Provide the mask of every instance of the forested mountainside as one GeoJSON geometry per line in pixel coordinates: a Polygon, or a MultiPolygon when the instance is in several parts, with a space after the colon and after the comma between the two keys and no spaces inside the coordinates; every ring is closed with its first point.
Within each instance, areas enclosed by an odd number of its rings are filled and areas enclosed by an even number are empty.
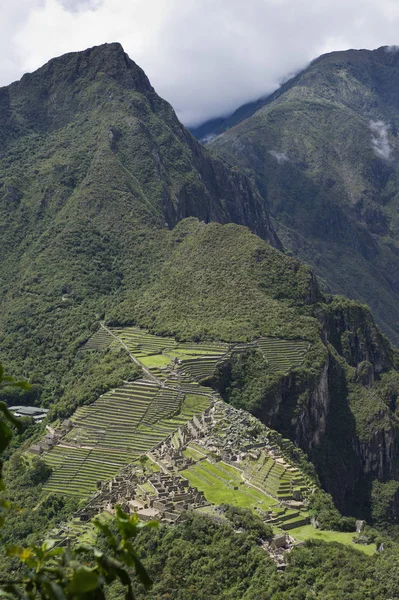
{"type": "Polygon", "coordinates": [[[2,308],[0,322],[3,357],[12,369],[13,356],[25,375],[45,386],[50,398],[66,385],[60,381],[61,373],[72,372],[75,364],[72,349],[90,325],[95,314],[102,315],[105,298],[117,298],[129,289],[137,289],[146,282],[154,265],[162,261],[168,234],[167,230],[184,217],[195,216],[204,221],[235,222],[252,226],[266,240],[279,247],[279,242],[271,226],[261,198],[244,175],[209,156],[178,121],[171,107],[157,96],[141,69],[127,57],[119,44],[111,44],[54,59],[36,72],[1,90],[0,225],[2,259],[0,268],[2,308]]]}
{"type": "Polygon", "coordinates": [[[193,133],[211,140],[209,146],[229,162],[242,168],[256,183],[260,192],[271,208],[277,231],[286,248],[312,266],[330,292],[343,294],[370,304],[379,324],[396,344],[399,340],[398,317],[398,296],[399,266],[397,134],[399,122],[399,53],[392,48],[382,47],[375,51],[351,50],[323,55],[268,98],[240,108],[231,118],[204,126],[193,133]]]}
{"type": "MultiPolygon", "coordinates": [[[[0,241],[3,253],[0,276],[0,358],[12,375],[30,380],[31,390],[1,390],[1,397],[10,405],[40,405],[51,409],[44,423],[29,428],[10,452],[8,483],[17,499],[27,503],[30,518],[16,517],[6,534],[15,541],[44,534],[46,525],[56,526],[82,506],[62,496],[62,486],[80,498],[127,464],[140,458],[182,426],[193,429],[204,402],[224,401],[255,416],[278,434],[280,446],[268,446],[268,453],[289,446],[302,468],[310,472],[322,509],[313,509],[323,528],[351,527],[319,489],[320,483],[344,515],[365,519],[385,531],[399,519],[398,410],[399,379],[396,350],[378,328],[367,305],[325,293],[311,267],[285,252],[272,224],[267,205],[248,176],[202,148],[178,121],[171,107],[157,96],[141,69],[127,57],[119,44],[109,44],[56,59],[1,91],[1,134],[0,241]],[[37,463],[21,453],[32,447],[45,458],[37,463]],[[167,364],[171,381],[165,384],[161,367],[167,364]],[[303,450],[315,467],[314,472],[299,449],[303,450]],[[201,358],[199,367],[189,353],[201,358]],[[46,424],[54,431],[46,438],[46,424]],[[142,342],[130,345],[138,334],[142,342]],[[156,399],[162,398],[162,416],[156,399]],[[105,334],[112,342],[103,344],[105,334]]],[[[174,592],[169,572],[174,559],[166,550],[168,539],[197,553],[198,518],[159,534],[150,564],[153,570],[168,557],[156,597],[174,592]]],[[[270,598],[292,598],[293,589],[304,590],[297,565],[307,561],[307,550],[292,554],[293,580],[274,580],[270,598]]],[[[261,559],[258,550],[257,524],[246,539],[246,554],[260,583],[271,565],[261,559]]],[[[234,537],[231,527],[221,519],[226,529],[215,530],[215,521],[204,521],[204,552],[214,557],[222,535],[234,537]]],[[[220,584],[220,597],[256,598],[260,590],[246,577],[242,587],[233,577],[234,596],[220,584]]],[[[280,460],[277,478],[283,492],[293,489],[287,474],[293,468],[280,460]]],[[[325,560],[314,545],[314,580],[318,582],[325,560]]],[[[336,550],[339,562],[359,555],[336,550]]],[[[151,554],[151,542],[143,536],[140,549],[151,554]]],[[[234,466],[228,465],[217,471],[217,482],[234,466]]],[[[231,564],[244,569],[241,559],[233,553],[231,564]]],[[[333,593],[334,583],[330,578],[323,589],[333,593]]],[[[214,450],[205,459],[213,471],[214,450]]],[[[179,597],[195,597],[197,587],[179,597]]],[[[387,567],[382,557],[376,572],[387,567]]],[[[183,562],[181,580],[188,578],[183,562]]],[[[277,224],[286,245],[285,230],[277,224]]],[[[199,455],[194,446],[189,459],[199,455]]]]}

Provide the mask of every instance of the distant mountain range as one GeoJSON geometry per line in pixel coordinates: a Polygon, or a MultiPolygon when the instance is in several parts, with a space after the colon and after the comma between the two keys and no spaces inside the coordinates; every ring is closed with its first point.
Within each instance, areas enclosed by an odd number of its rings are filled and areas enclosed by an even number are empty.
{"type": "Polygon", "coordinates": [[[395,343],[399,343],[399,160],[398,132],[399,122],[399,52],[389,47],[383,47],[374,51],[351,50],[323,55],[269,97],[241,107],[230,118],[211,121],[194,130],[193,134],[205,141],[210,149],[244,171],[253,181],[270,208],[276,230],[286,249],[311,265],[322,280],[326,290],[356,298],[370,305],[383,329],[395,343]]]}

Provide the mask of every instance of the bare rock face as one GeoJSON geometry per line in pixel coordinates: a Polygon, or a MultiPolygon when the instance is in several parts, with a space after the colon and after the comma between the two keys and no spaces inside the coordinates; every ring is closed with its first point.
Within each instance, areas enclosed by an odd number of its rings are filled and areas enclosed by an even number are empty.
{"type": "Polygon", "coordinates": [[[367,308],[348,300],[336,299],[331,303],[315,309],[322,326],[320,334],[324,344],[317,348],[320,365],[317,372],[295,369],[282,375],[270,387],[266,387],[262,403],[256,414],[267,425],[288,437],[304,451],[315,466],[322,485],[333,497],[337,506],[343,513],[368,516],[372,482],[376,480],[386,481],[397,477],[396,464],[398,459],[399,423],[396,412],[396,402],[398,394],[398,380],[396,371],[392,368],[393,356],[390,344],[377,328],[367,308]],[[382,384],[380,379],[386,377],[386,383],[382,384]]]}
{"type": "Polygon", "coordinates": [[[357,520],[356,523],[356,533],[362,533],[366,525],[366,521],[362,520],[357,520]]]}

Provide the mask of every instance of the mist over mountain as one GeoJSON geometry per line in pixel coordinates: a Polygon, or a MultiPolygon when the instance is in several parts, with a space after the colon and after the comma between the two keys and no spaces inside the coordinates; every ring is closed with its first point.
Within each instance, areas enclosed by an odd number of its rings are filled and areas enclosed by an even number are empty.
{"type": "Polygon", "coordinates": [[[328,290],[362,300],[371,306],[380,324],[393,341],[398,341],[398,307],[399,275],[398,240],[398,183],[397,136],[399,120],[399,54],[395,48],[383,47],[375,51],[351,50],[324,55],[266,99],[241,107],[230,118],[215,124],[206,124],[194,132],[200,137],[208,136],[210,147],[232,164],[239,166],[256,184],[260,192],[270,205],[278,233],[287,249],[314,267],[328,290]]]}

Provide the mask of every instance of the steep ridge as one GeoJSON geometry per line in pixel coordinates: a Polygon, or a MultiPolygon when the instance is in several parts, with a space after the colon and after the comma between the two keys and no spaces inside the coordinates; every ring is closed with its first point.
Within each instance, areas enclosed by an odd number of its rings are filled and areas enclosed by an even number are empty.
{"type": "Polygon", "coordinates": [[[230,119],[194,132],[201,136],[217,137],[208,145],[231,163],[240,166],[256,183],[261,193],[271,206],[278,233],[287,249],[311,265],[322,279],[327,290],[360,299],[371,306],[379,323],[395,343],[399,341],[398,315],[399,265],[397,137],[399,122],[399,53],[393,49],[384,47],[374,51],[352,50],[324,55],[316,60],[304,71],[289,81],[270,97],[240,108],[230,119]]]}
{"type": "Polygon", "coordinates": [[[231,170],[220,160],[211,158],[193,139],[177,119],[172,108],[155,93],[143,71],[125,54],[121,46],[116,43],[92,48],[80,53],[72,53],[52,60],[36,72],[24,76],[21,80],[1,90],[2,112],[0,124],[3,138],[3,157],[9,157],[2,166],[3,186],[3,201],[8,200],[6,206],[46,221],[49,211],[48,204],[57,200],[57,210],[76,216],[76,208],[69,206],[77,191],[86,201],[80,201],[80,214],[98,221],[111,202],[116,218],[129,209],[155,224],[172,226],[184,217],[195,216],[206,221],[236,222],[249,225],[257,221],[256,232],[275,245],[279,244],[258,196],[246,179],[235,170],[231,170]],[[8,163],[17,159],[24,165],[22,182],[8,163]],[[116,186],[108,198],[99,195],[100,185],[116,186]],[[36,187],[39,174],[41,189],[36,187]]]}
{"type": "Polygon", "coordinates": [[[128,57],[116,42],[56,58],[37,71],[0,90],[0,126],[2,143],[0,158],[0,237],[2,252],[0,271],[0,334],[3,358],[14,371],[29,376],[33,370],[53,394],[61,372],[67,371],[73,358],[66,358],[85,326],[89,328],[95,314],[101,313],[110,296],[117,297],[130,287],[138,288],[148,278],[151,265],[162,259],[163,245],[168,244],[167,230],[184,217],[195,216],[204,221],[235,222],[253,227],[261,237],[279,248],[280,243],[270,223],[261,198],[247,178],[204,150],[178,121],[172,108],[156,94],[142,70],[128,57]]]}

